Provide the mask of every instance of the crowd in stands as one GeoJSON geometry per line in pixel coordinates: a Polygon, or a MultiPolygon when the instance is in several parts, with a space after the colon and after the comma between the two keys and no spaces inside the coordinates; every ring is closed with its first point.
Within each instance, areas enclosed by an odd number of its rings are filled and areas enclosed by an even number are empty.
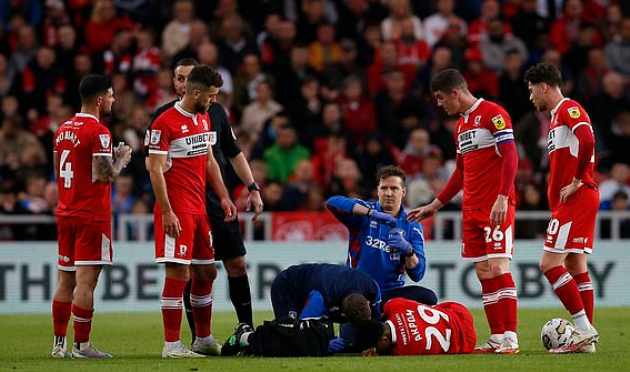
{"type": "MultiPolygon", "coordinates": [[[[220,71],[224,82],[219,97],[257,180],[262,184],[266,211],[324,211],[323,200],[335,194],[369,198],[376,183],[374,175],[381,165],[400,164],[407,173],[409,192],[405,204],[411,208],[430,201],[444,186],[452,171],[455,152],[452,133],[456,118],[446,116],[435,106],[428,87],[434,74],[448,67],[462,70],[473,94],[502,104],[511,115],[520,157],[516,186],[519,210],[546,210],[547,140],[549,114],[534,112],[523,78],[526,68],[543,60],[561,67],[565,95],[579,101],[590,115],[597,138],[596,170],[602,193],[602,209],[628,210],[630,189],[630,2],[618,0],[228,0],[4,0],[0,6],[0,214],[54,214],[57,196],[52,167],[52,136],[59,125],[79,110],[78,81],[88,73],[106,73],[112,78],[116,99],[113,115],[105,120],[117,140],[129,144],[134,151],[127,175],[115,182],[113,199],[115,213],[148,213],[153,203],[148,174],[144,168],[143,139],[152,111],[175,98],[172,88],[172,68],[179,59],[191,57],[220,71]]],[[[224,176],[238,206],[242,207],[247,192],[230,170],[224,176]]],[[[25,238],[10,226],[0,226],[0,240],[25,238]]],[[[41,238],[41,231],[26,238],[41,238]]],[[[449,208],[458,209],[457,201],[449,208]]]]}

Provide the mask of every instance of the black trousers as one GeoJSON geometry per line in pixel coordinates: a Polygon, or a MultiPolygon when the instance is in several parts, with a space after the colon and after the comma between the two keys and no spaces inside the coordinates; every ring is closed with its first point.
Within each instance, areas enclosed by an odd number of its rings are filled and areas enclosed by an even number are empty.
{"type": "Polygon", "coordinates": [[[327,350],[329,342],[334,336],[334,331],[333,324],[330,322],[315,320],[305,320],[301,321],[287,318],[281,320],[265,321],[262,325],[258,326],[250,339],[249,351],[254,355],[272,357],[290,357],[323,356],[330,355],[327,350]]]}

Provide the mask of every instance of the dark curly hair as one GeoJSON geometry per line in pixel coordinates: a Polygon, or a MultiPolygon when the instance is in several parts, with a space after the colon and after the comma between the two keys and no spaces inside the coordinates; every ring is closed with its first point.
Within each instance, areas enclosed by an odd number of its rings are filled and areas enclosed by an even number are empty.
{"type": "Polygon", "coordinates": [[[560,70],[554,65],[549,63],[542,62],[533,66],[526,71],[524,78],[525,82],[533,84],[545,83],[552,87],[561,87],[562,83],[562,79],[560,70]]]}
{"type": "Polygon", "coordinates": [[[198,65],[192,69],[188,78],[187,92],[191,92],[195,89],[205,90],[211,87],[219,88],[223,85],[223,81],[221,75],[215,70],[208,66],[204,65],[198,65]]]}

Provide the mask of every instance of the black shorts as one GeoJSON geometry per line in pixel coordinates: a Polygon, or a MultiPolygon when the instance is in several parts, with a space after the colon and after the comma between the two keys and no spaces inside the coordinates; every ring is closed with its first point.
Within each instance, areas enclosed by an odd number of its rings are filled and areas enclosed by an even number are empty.
{"type": "Polygon", "coordinates": [[[283,320],[266,321],[256,329],[250,342],[250,352],[254,355],[272,357],[291,357],[324,356],[330,355],[327,350],[329,342],[334,336],[334,328],[331,322],[313,320],[312,322],[307,320],[301,321],[290,319],[281,319],[283,320]]]}
{"type": "Polygon", "coordinates": [[[211,226],[213,239],[213,244],[215,252],[215,261],[232,259],[246,255],[246,249],[244,245],[238,220],[226,222],[219,218],[215,217],[216,215],[209,214],[209,221],[211,226]]]}

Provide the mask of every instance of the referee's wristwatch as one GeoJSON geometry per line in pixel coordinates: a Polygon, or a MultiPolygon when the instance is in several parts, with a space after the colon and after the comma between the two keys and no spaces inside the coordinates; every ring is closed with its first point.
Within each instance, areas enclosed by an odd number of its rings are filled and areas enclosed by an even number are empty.
{"type": "Polygon", "coordinates": [[[256,182],[255,181],[251,183],[247,188],[250,193],[254,191],[261,191],[261,189],[260,185],[256,182]]]}

